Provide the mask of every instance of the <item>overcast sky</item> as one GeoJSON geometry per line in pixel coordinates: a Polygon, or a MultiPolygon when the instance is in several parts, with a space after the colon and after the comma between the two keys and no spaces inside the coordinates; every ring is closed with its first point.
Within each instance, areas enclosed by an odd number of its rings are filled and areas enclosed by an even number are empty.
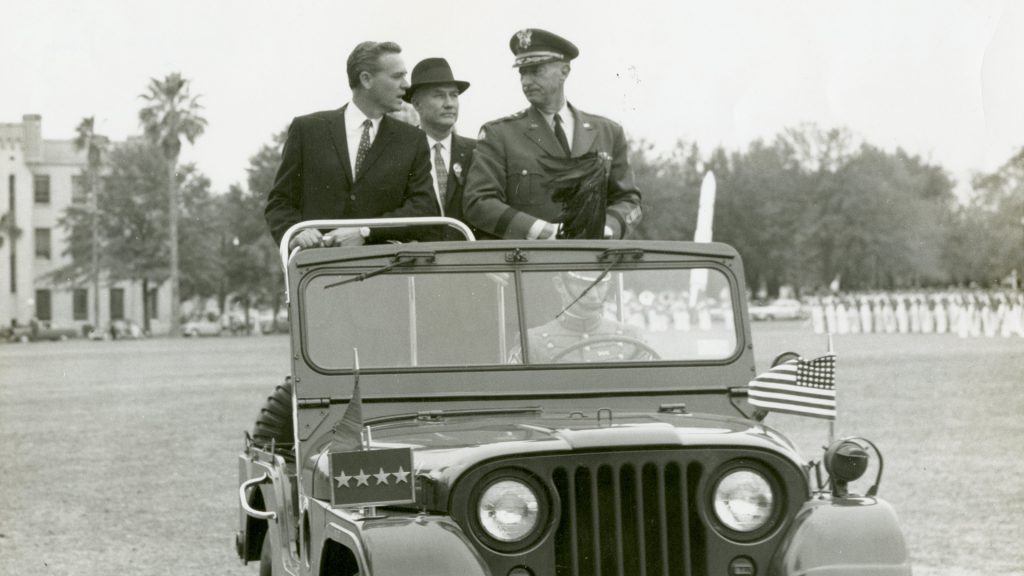
{"type": "Polygon", "coordinates": [[[567,97],[580,108],[621,122],[629,136],[648,140],[665,150],[677,140],[697,142],[706,153],[719,144],[733,151],[803,122],[850,129],[856,136],[891,151],[899,147],[946,167],[963,186],[972,171],[991,171],[1005,162],[1024,142],[1024,2],[1011,0],[829,1],[738,0],[697,2],[520,0],[500,3],[478,0],[362,2],[327,1],[107,0],[0,0],[0,122],[19,122],[24,113],[41,113],[45,139],[71,139],[81,118],[95,114],[98,131],[118,140],[139,132],[137,114],[148,79],[177,70],[192,80],[210,122],[206,132],[183,156],[211,177],[218,192],[234,182],[244,183],[247,159],[297,115],[341,106],[349,99],[344,63],[354,45],[365,39],[398,41],[409,69],[423,57],[447,57],[457,77],[473,84],[461,99],[460,133],[475,136],[482,123],[525,107],[507,42],[521,27],[544,27],[573,41],[581,49],[567,84],[567,97]]]}

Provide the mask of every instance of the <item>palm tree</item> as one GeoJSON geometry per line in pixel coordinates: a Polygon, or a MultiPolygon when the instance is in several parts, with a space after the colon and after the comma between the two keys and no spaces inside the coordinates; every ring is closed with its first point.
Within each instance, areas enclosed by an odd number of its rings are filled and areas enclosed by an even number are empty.
{"type": "Polygon", "coordinates": [[[87,163],[85,172],[86,190],[89,200],[89,209],[91,233],[91,264],[90,277],[93,288],[93,321],[98,329],[100,320],[99,259],[99,228],[98,191],[99,172],[109,141],[106,137],[95,133],[95,122],[94,117],[88,117],[83,119],[76,128],[77,134],[74,144],[77,150],[87,152],[87,163]]]}
{"type": "Polygon", "coordinates": [[[170,335],[177,336],[180,332],[180,308],[179,293],[180,279],[178,255],[178,212],[179,208],[177,170],[182,135],[192,144],[203,132],[208,121],[198,113],[203,107],[197,103],[199,96],[191,97],[189,90],[189,80],[184,79],[179,72],[168,74],[162,81],[152,77],[148,86],[148,92],[139,96],[147,101],[147,105],[140,110],[139,117],[147,138],[154,144],[160,146],[167,162],[167,173],[169,205],[170,282],[171,296],[170,335]]]}

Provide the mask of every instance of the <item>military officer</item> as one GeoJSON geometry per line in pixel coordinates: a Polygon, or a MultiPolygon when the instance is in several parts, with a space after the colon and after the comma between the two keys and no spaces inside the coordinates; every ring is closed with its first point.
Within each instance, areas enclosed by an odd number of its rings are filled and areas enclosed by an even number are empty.
{"type": "MultiPolygon", "coordinates": [[[[552,278],[553,285],[560,298],[563,309],[555,319],[526,331],[530,364],[573,362],[609,362],[640,361],[657,359],[652,349],[644,342],[637,328],[605,318],[605,304],[611,283],[610,275],[600,276],[600,272],[581,272],[572,271],[559,273],[552,278]]],[[[522,363],[521,353],[517,347],[510,356],[510,363],[522,363]]]]}
{"type": "Polygon", "coordinates": [[[628,161],[627,144],[622,127],[611,120],[581,111],[566,100],[564,84],[571,70],[570,61],[578,56],[579,50],[569,41],[550,32],[538,29],[524,29],[512,36],[510,44],[520,76],[522,89],[530,105],[527,109],[485,124],[480,132],[474,159],[463,196],[464,215],[468,222],[486,234],[500,238],[525,239],[547,239],[556,237],[561,205],[552,201],[549,180],[538,160],[542,155],[574,157],[593,152],[608,160],[607,203],[604,233],[607,238],[622,238],[634,229],[641,217],[640,194],[628,161]]]}

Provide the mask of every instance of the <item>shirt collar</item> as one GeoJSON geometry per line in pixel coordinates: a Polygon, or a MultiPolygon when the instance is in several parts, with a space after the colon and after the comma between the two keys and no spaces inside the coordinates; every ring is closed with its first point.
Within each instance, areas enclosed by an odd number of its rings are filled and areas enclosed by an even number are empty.
{"type": "MultiPolygon", "coordinates": [[[[572,113],[567,100],[557,112],[561,119],[563,124],[573,121],[572,113]]],[[[550,126],[554,126],[554,118],[555,114],[549,114],[538,109],[538,111],[543,116],[550,126]]]]}
{"type": "Polygon", "coordinates": [[[441,140],[436,140],[428,134],[427,136],[429,149],[430,148],[432,151],[437,143],[441,143],[444,150],[450,152],[451,150],[451,145],[453,137],[452,133],[449,133],[447,137],[441,140]]]}
{"type": "Polygon", "coordinates": [[[379,117],[375,119],[367,117],[354,102],[350,102],[345,109],[345,116],[346,126],[353,128],[361,127],[363,123],[366,119],[370,119],[372,123],[372,129],[377,130],[383,117],[379,117]]]}

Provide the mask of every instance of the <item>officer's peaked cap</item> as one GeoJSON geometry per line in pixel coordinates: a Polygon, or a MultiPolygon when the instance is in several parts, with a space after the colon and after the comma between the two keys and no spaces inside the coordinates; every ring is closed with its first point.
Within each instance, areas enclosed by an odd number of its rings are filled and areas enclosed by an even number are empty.
{"type": "Polygon", "coordinates": [[[510,38],[510,48],[515,56],[514,68],[558,61],[569,61],[575,59],[579,54],[578,48],[568,40],[545,30],[534,28],[528,28],[517,32],[510,38]]]}

